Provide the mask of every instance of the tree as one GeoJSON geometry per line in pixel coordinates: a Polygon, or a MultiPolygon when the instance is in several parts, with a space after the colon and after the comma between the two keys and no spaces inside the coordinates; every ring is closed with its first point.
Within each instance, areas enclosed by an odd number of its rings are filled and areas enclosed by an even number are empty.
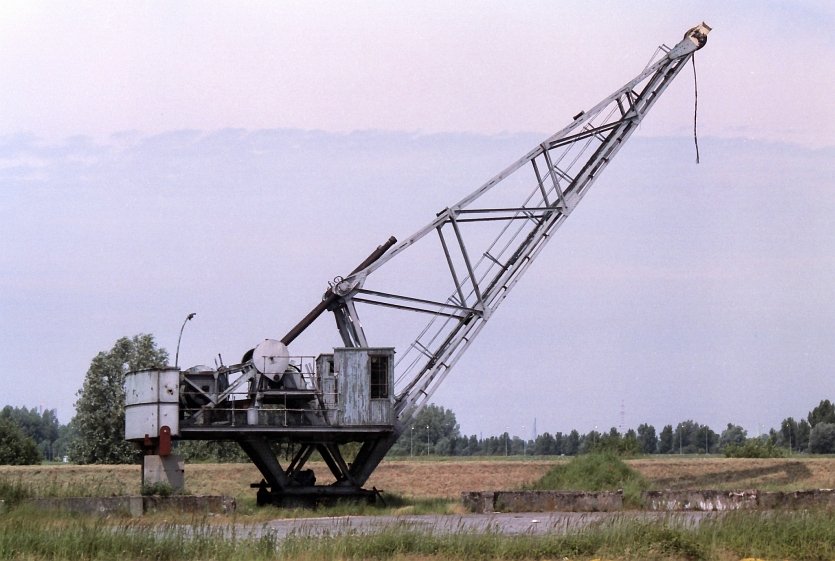
{"type": "Polygon", "coordinates": [[[654,426],[645,423],[638,426],[637,433],[637,437],[641,452],[645,454],[652,454],[656,453],[658,445],[658,440],[654,426]]]}
{"type": "Polygon", "coordinates": [[[809,439],[809,452],[816,453],[824,454],[835,453],[835,423],[819,422],[812,427],[809,439]]]}
{"type": "Polygon", "coordinates": [[[248,457],[241,447],[237,443],[232,441],[202,440],[191,440],[187,441],[181,441],[177,443],[176,453],[189,462],[199,461],[223,463],[242,462],[248,461],[248,457]]]}
{"type": "Polygon", "coordinates": [[[109,351],[99,353],[91,362],[82,387],[77,393],[76,414],[73,420],[75,436],[70,445],[69,454],[73,461],[79,463],[129,463],[137,460],[138,452],[134,446],[124,440],[124,379],[127,372],[148,368],[159,368],[166,365],[168,357],[168,352],[156,346],[152,335],[142,334],[130,338],[120,338],[109,351]]]}
{"type": "Polygon", "coordinates": [[[596,430],[593,430],[582,436],[578,450],[581,454],[593,452],[600,444],[601,440],[601,433],[596,430]]]}
{"type": "Polygon", "coordinates": [[[9,420],[20,429],[22,433],[33,440],[38,448],[41,456],[49,460],[53,459],[53,445],[58,438],[60,425],[58,421],[56,412],[53,408],[39,412],[37,408],[15,407],[6,405],[0,412],[0,417],[9,420]]]}
{"type": "Polygon", "coordinates": [[[747,432],[741,426],[728,423],[726,429],[722,431],[719,441],[719,448],[724,451],[725,448],[729,446],[740,446],[744,444],[747,436],[747,432]]]}
{"type": "Polygon", "coordinates": [[[433,454],[444,455],[452,455],[456,453],[456,444],[461,437],[458,423],[452,410],[433,404],[429,404],[422,409],[407,423],[407,427],[389,453],[396,456],[421,455],[433,454]]]}
{"type": "Polygon", "coordinates": [[[578,431],[574,429],[565,437],[563,444],[562,453],[566,455],[575,455],[579,453],[580,449],[581,438],[578,431]]]}
{"type": "Polygon", "coordinates": [[[820,423],[835,423],[835,406],[827,399],[821,401],[808,415],[807,419],[810,426],[813,428],[820,423]]]}
{"type": "Polygon", "coordinates": [[[69,449],[72,442],[74,441],[76,432],[75,425],[72,421],[66,425],[59,425],[58,437],[52,445],[52,458],[60,461],[69,456],[69,449]]]}
{"type": "Polygon", "coordinates": [[[783,420],[778,435],[778,444],[786,448],[791,452],[792,450],[799,449],[799,443],[798,436],[799,430],[798,423],[791,417],[790,417],[783,420]]]}
{"type": "Polygon", "coordinates": [[[548,431],[536,437],[534,443],[533,450],[533,454],[538,455],[552,455],[556,453],[556,440],[548,431]]]}
{"type": "Polygon", "coordinates": [[[678,424],[674,433],[673,452],[690,454],[697,453],[705,453],[706,448],[710,448],[712,431],[706,425],[702,425],[692,420],[688,420],[678,424]]]}
{"type": "Polygon", "coordinates": [[[662,454],[667,454],[672,452],[674,444],[673,441],[673,426],[668,424],[663,427],[659,437],[658,452],[662,454]]]}
{"type": "Polygon", "coordinates": [[[636,431],[633,429],[629,429],[623,436],[620,443],[619,454],[624,455],[633,456],[642,453],[641,446],[638,440],[636,431]]]}
{"type": "Polygon", "coordinates": [[[797,433],[797,449],[800,451],[804,451],[808,450],[811,429],[810,425],[806,419],[802,419],[802,420],[798,422],[797,433]]]}
{"type": "Polygon", "coordinates": [[[706,454],[718,451],[718,446],[719,436],[711,429],[706,425],[698,425],[698,428],[694,436],[695,441],[694,444],[697,448],[699,453],[704,453],[706,454]]]}
{"type": "Polygon", "coordinates": [[[0,464],[5,465],[24,465],[37,464],[42,460],[36,444],[34,440],[26,435],[19,427],[7,418],[0,418],[0,464]]]}
{"type": "Polygon", "coordinates": [[[469,455],[481,455],[483,452],[483,448],[482,444],[476,435],[471,435],[468,439],[468,444],[467,446],[469,455]]]}

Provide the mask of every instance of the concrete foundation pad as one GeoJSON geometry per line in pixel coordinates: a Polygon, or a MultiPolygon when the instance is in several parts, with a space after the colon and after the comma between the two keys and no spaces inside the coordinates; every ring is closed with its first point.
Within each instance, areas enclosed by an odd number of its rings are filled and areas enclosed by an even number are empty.
{"type": "Polygon", "coordinates": [[[225,496],[201,496],[176,495],[172,496],[134,496],[112,497],[78,497],[31,499],[25,502],[37,509],[48,510],[56,510],[87,514],[112,515],[141,516],[146,513],[163,511],[177,513],[197,513],[230,514],[236,510],[236,502],[234,498],[225,496]]]}
{"type": "MultiPolygon", "coordinates": [[[[753,510],[818,508],[835,509],[835,490],[824,489],[792,492],[764,492],[756,490],[732,491],[706,490],[679,490],[651,491],[642,493],[640,502],[642,506],[629,509],[648,511],[706,511],[753,510]]],[[[516,491],[480,491],[462,493],[462,502],[467,509],[475,513],[510,512],[608,512],[625,510],[622,492],[516,491]]]]}

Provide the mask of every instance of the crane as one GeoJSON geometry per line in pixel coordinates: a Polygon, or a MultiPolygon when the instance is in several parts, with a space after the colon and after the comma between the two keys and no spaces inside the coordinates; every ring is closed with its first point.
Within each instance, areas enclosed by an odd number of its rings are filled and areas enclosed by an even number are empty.
{"type": "Polygon", "coordinates": [[[399,242],[392,236],[345,276],[334,278],[315,307],[279,340],[266,339],[244,354],[240,363],[230,366],[155,369],[129,373],[126,379],[126,439],[140,443],[146,450],[146,477],[156,472],[147,466],[150,460],[168,462],[171,438],[233,440],[239,444],[264,476],[258,487],[258,504],[291,504],[350,497],[374,498],[374,491],[363,486],[414,416],[425,405],[510,292],[676,76],[705,43],[711,28],[703,23],[687,31],[675,47],[660,46],[660,55],[629,82],[589,109],[576,114],[569,123],[459,201],[439,211],[429,223],[399,242]],[[396,355],[392,346],[372,346],[359,314],[382,307],[398,315],[425,318],[412,341],[396,355]],[[290,356],[289,345],[326,311],[333,315],[343,346],[316,356],[290,356]],[[412,264],[408,256],[418,254],[426,272],[440,273],[432,282],[418,282],[414,288],[380,274],[397,268],[389,262],[412,264]],[[307,462],[318,452],[330,471],[334,481],[323,485],[307,462]]]}

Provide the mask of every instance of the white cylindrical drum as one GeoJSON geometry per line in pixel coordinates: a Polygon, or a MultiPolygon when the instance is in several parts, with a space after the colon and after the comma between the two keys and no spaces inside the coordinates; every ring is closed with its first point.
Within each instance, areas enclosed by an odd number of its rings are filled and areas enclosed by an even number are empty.
{"type": "Polygon", "coordinates": [[[280,341],[271,339],[266,339],[259,344],[253,349],[252,363],[256,370],[273,381],[278,381],[286,369],[289,364],[289,352],[287,346],[280,341]]]}

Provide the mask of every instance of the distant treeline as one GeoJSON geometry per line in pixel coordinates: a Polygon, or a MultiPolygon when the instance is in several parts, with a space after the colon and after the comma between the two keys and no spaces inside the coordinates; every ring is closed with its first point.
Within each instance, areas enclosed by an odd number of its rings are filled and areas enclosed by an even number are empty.
{"type": "Polygon", "coordinates": [[[454,456],[549,455],[564,455],[569,456],[595,451],[610,451],[623,455],[654,454],[724,454],[728,456],[771,457],[794,453],[809,453],[816,454],[835,453],[835,406],[828,400],[824,400],[799,422],[791,417],[784,419],[778,429],[772,429],[766,434],[750,438],[743,427],[729,423],[720,433],[691,419],[674,425],[665,425],[658,433],[653,425],[643,424],[622,433],[613,427],[607,432],[592,431],[582,434],[575,430],[568,432],[544,432],[529,440],[507,434],[485,437],[461,435],[453,411],[433,405],[427,406],[415,417],[388,455],[395,456],[418,456],[430,454],[454,456]]]}
{"type": "MultiPolygon", "coordinates": [[[[450,456],[570,456],[595,451],[610,451],[627,456],[645,454],[723,454],[727,456],[772,457],[795,453],[825,454],[835,452],[835,405],[824,399],[800,421],[790,417],[783,420],[779,428],[755,437],[749,437],[743,427],[729,423],[721,432],[691,420],[665,426],[658,432],[651,424],[643,424],[622,433],[613,427],[607,432],[592,431],[582,434],[575,430],[568,432],[545,432],[527,440],[506,433],[485,437],[462,435],[453,411],[431,404],[418,413],[389,453],[393,457],[437,455],[450,456]]],[[[32,464],[45,460],[62,461],[71,448],[76,435],[73,425],[60,425],[55,410],[43,410],[6,406],[0,412],[0,464],[32,464]]],[[[191,461],[246,461],[246,456],[236,444],[229,442],[195,441],[179,443],[178,452],[191,461]]],[[[283,455],[291,455],[293,450],[285,450],[283,455]]]]}

